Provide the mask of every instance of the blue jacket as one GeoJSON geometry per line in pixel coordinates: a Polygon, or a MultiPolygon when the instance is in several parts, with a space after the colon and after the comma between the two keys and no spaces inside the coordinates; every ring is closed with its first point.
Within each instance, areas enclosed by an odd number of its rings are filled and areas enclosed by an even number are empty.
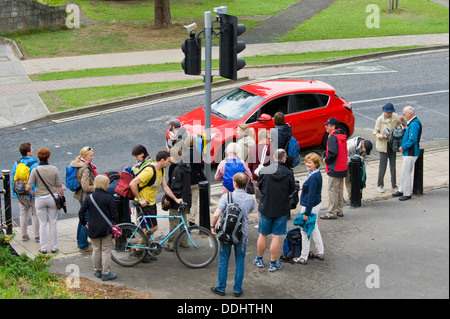
{"type": "MultiPolygon", "coordinates": [[[[27,165],[29,165],[29,163],[35,163],[30,166],[30,173],[31,175],[31,171],[38,166],[39,162],[37,159],[27,156],[22,156],[19,161],[27,165]]],[[[11,186],[13,183],[15,174],[18,163],[17,160],[14,164],[12,171],[11,180],[11,186]]],[[[13,187],[12,189],[13,197],[16,198],[18,198],[18,194],[16,193],[15,192],[13,187]]],[[[33,191],[35,191],[36,185],[33,186],[33,191]]],[[[27,195],[31,198],[34,198],[30,195],[27,195]]]]}
{"type": "Polygon", "coordinates": [[[422,125],[418,118],[416,117],[409,123],[404,134],[402,141],[403,156],[419,156],[420,154],[419,145],[422,132],[422,125]]]}
{"type": "Polygon", "coordinates": [[[304,212],[306,216],[311,216],[311,211],[313,207],[317,205],[321,202],[322,182],[322,175],[318,169],[316,172],[311,174],[306,180],[303,185],[300,200],[300,205],[306,208],[305,212],[304,212]]]}

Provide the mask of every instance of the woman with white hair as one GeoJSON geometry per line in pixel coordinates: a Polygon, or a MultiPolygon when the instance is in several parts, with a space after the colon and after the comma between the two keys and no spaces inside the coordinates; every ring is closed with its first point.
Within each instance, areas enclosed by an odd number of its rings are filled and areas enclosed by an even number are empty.
{"type": "Polygon", "coordinates": [[[94,192],[85,199],[79,211],[79,219],[81,224],[89,229],[88,234],[91,239],[93,246],[92,258],[94,269],[94,275],[98,278],[102,278],[103,281],[111,280],[116,278],[116,274],[111,272],[111,252],[113,245],[111,227],[105,219],[107,217],[113,225],[118,221],[118,214],[116,205],[113,197],[105,191],[109,185],[109,178],[104,175],[98,175],[94,180],[94,192]],[[86,215],[89,210],[89,220],[86,219],[86,215]],[[102,212],[106,216],[102,216],[102,212]]]}
{"type": "Polygon", "coordinates": [[[219,163],[215,176],[215,180],[223,182],[222,187],[222,194],[229,192],[234,190],[233,183],[233,177],[236,173],[240,172],[245,173],[251,180],[251,172],[247,164],[238,157],[239,150],[239,146],[235,143],[228,143],[226,150],[226,155],[224,159],[219,163]]]}

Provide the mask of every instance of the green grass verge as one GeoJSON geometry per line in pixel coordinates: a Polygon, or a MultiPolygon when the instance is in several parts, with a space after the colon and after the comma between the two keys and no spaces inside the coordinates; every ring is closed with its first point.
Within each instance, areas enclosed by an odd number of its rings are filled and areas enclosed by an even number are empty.
{"type": "MultiPolygon", "coordinates": [[[[122,75],[177,71],[182,71],[180,63],[166,63],[162,64],[151,64],[125,67],[103,68],[97,68],[84,70],[57,72],[30,75],[31,80],[36,81],[61,80],[67,79],[122,75]]],[[[369,49],[345,50],[340,51],[312,52],[296,54],[274,55],[247,57],[245,59],[247,66],[259,66],[277,64],[296,63],[320,61],[327,61],[341,58],[361,55],[380,52],[394,51],[402,49],[414,48],[419,46],[409,46],[407,47],[393,47],[369,49]]],[[[212,60],[212,68],[218,68],[219,64],[218,60],[212,60]]],[[[204,61],[202,68],[204,70],[204,61]]]]}
{"type": "Polygon", "coordinates": [[[196,85],[203,83],[203,80],[194,80],[190,81],[164,82],[139,84],[121,85],[74,89],[70,89],[54,91],[50,91],[42,93],[40,95],[50,112],[55,112],[86,106],[109,102],[155,93],[196,85]]]}

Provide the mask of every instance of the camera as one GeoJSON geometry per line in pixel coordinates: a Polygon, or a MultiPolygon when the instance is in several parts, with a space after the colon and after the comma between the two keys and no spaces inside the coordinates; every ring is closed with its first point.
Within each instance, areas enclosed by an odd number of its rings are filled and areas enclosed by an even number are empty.
{"type": "Polygon", "coordinates": [[[185,26],[184,27],[188,33],[190,33],[197,28],[197,24],[195,23],[190,24],[185,26]]]}

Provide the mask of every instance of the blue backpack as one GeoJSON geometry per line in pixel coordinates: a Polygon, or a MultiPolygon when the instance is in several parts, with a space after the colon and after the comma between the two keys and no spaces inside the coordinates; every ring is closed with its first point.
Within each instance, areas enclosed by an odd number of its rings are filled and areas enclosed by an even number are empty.
{"type": "Polygon", "coordinates": [[[300,154],[300,148],[298,144],[298,141],[292,136],[291,136],[288,143],[286,147],[286,151],[288,156],[288,161],[287,161],[290,165],[291,167],[295,167],[299,164],[301,159],[300,154]]]}
{"type": "Polygon", "coordinates": [[[301,229],[299,228],[295,228],[293,229],[288,231],[284,240],[283,245],[283,255],[280,256],[280,259],[286,261],[290,262],[293,258],[297,258],[301,255],[302,245],[302,240],[301,229]]]}
{"type": "MultiPolygon", "coordinates": [[[[79,189],[81,188],[81,184],[76,175],[77,171],[77,167],[67,166],[66,169],[66,178],[65,176],[66,183],[66,187],[73,192],[75,192],[79,189]]],[[[88,168],[86,167],[85,167],[82,172],[83,175],[84,170],[88,168]]]]}
{"type": "Polygon", "coordinates": [[[235,174],[241,172],[245,173],[245,168],[243,162],[237,159],[233,158],[234,159],[228,159],[225,165],[224,171],[223,182],[223,186],[225,186],[230,192],[234,191],[233,182],[233,178],[235,174]]]}

